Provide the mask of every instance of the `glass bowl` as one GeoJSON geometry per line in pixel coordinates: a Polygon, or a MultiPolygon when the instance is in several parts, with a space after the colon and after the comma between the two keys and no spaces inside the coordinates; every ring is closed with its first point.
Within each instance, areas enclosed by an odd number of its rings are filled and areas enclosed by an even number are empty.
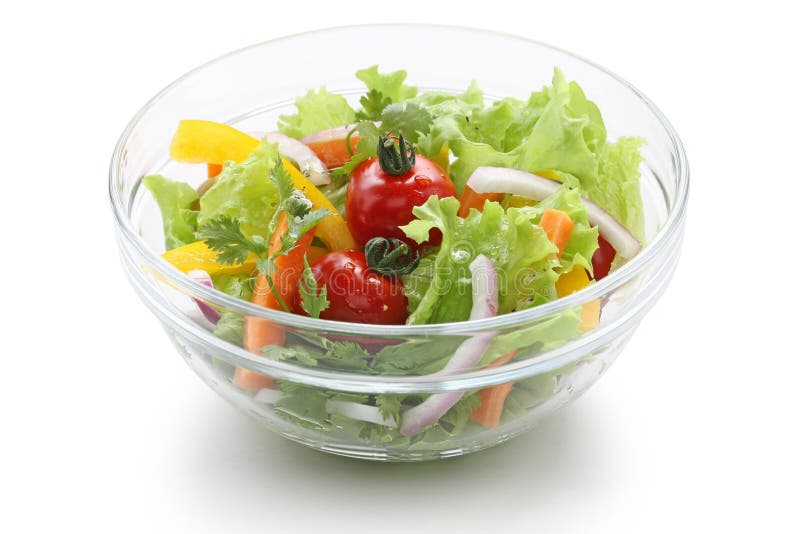
{"type": "MultiPolygon", "coordinates": [[[[684,225],[688,188],[688,167],[680,140],[667,120],[647,98],[620,77],[565,51],[522,38],[471,29],[417,25],[386,25],[334,28],[270,41],[228,54],[182,76],[147,103],[125,129],[114,152],[110,170],[110,196],[123,267],[138,295],[163,324],[172,343],[191,368],[217,393],[271,429],[292,440],[326,452],[373,460],[406,461],[451,457],[497,445],[534,427],[541,419],[575,399],[592,385],[617,357],[640,322],[668,285],[678,260],[684,225]],[[295,97],[322,85],[354,102],[363,91],[354,76],[356,70],[377,63],[385,71],[407,69],[410,82],[425,90],[462,91],[475,79],[489,98],[522,97],[548,83],[556,65],[577,82],[602,111],[610,139],[624,134],[644,137],[641,189],[646,219],[647,246],[633,259],[601,281],[569,296],[528,310],[476,321],[416,326],[384,326],[326,321],[265,309],[197,284],[160,258],[163,242],[158,206],[140,186],[142,176],[157,172],[198,185],[204,180],[204,169],[171,161],[167,153],[171,137],[180,119],[199,118],[227,123],[246,131],[274,130],[279,115],[292,111],[295,97]],[[231,315],[265,318],[286,331],[289,339],[305,343],[320,355],[329,344],[350,342],[352,348],[392,346],[395,357],[431,363],[446,358],[465,340],[486,335],[523,345],[512,360],[500,366],[477,368],[446,376],[418,371],[402,375],[339,364],[335,356],[305,364],[279,350],[269,358],[249,353],[235,343],[216,336],[195,305],[193,297],[231,315]],[[499,425],[490,429],[472,421],[463,406],[417,435],[404,436],[370,406],[402,401],[404,409],[430,398],[467,398],[485,387],[513,383],[499,425]],[[597,328],[565,337],[557,332],[565,315],[580,313],[581,305],[600,300],[603,309],[597,328]],[[231,377],[238,366],[276,379],[281,386],[252,393],[235,387],[231,377]]],[[[500,342],[486,350],[502,350],[500,342]]]]}

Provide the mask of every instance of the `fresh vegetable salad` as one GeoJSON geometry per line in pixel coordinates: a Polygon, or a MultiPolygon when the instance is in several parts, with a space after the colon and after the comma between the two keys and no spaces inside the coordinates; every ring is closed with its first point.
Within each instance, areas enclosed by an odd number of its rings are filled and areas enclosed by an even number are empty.
{"type": "MultiPolygon", "coordinates": [[[[375,65],[355,73],[366,87],[357,105],[323,87],[296,98],[295,114],[281,116],[275,132],[246,132],[198,117],[179,122],[169,150],[173,161],[206,165],[208,178],[199,188],[155,174],[142,179],[161,209],[166,250],[162,258],[198,282],[238,298],[278,311],[336,321],[388,325],[448,323],[488,318],[531,308],[578,291],[601,279],[639,252],[643,244],[644,222],[639,183],[641,138],[623,137],[609,141],[599,108],[557,69],[550,84],[526,98],[488,101],[474,81],[463,93],[423,92],[406,83],[406,71],[381,73],[375,65]]],[[[381,342],[288,332],[267,320],[218,309],[198,299],[197,306],[216,335],[259,356],[328,369],[391,375],[449,374],[499,365],[579,336],[599,324],[602,303],[592,302],[550,317],[547,322],[512,332],[381,342]]],[[[364,395],[325,390],[284,381],[220,363],[222,371],[234,385],[294,423],[326,432],[340,432],[387,444],[443,439],[473,427],[495,427],[518,410],[552,394],[555,373],[475,391],[408,395],[364,395]]]]}

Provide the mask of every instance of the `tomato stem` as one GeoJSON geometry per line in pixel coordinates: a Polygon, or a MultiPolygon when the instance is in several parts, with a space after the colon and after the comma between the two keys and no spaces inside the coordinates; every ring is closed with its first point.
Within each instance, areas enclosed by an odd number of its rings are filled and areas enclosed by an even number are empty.
{"type": "Polygon", "coordinates": [[[379,137],[377,149],[377,155],[379,164],[384,173],[393,176],[400,176],[406,174],[414,167],[416,159],[414,147],[411,143],[407,143],[401,133],[398,140],[399,150],[394,138],[389,135],[383,135],[379,137]]]}
{"type": "Polygon", "coordinates": [[[365,246],[365,254],[368,266],[373,270],[385,276],[396,276],[408,274],[414,271],[420,262],[419,253],[414,251],[408,244],[396,238],[387,239],[382,237],[376,237],[369,240],[365,246]]]}

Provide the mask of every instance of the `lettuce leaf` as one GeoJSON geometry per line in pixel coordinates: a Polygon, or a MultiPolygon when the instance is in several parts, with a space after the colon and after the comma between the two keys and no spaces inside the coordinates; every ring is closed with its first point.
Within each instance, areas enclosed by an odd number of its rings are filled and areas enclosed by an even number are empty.
{"type": "Polygon", "coordinates": [[[644,139],[632,137],[620,137],[616,142],[605,145],[600,151],[599,170],[599,177],[594,188],[584,188],[585,195],[591,200],[610,213],[629,230],[640,242],[645,243],[644,226],[644,217],[639,180],[640,176],[639,167],[643,160],[639,152],[639,148],[644,145],[644,139]]]}
{"type": "Polygon", "coordinates": [[[602,207],[629,229],[638,239],[643,240],[644,219],[639,184],[639,165],[642,160],[638,150],[644,142],[639,138],[623,137],[612,143],[607,143],[607,132],[599,109],[575,82],[568,82],[560,70],[555,69],[551,85],[532,93],[526,101],[508,97],[484,107],[483,94],[474,83],[463,94],[457,95],[435,92],[421,94],[407,102],[427,110],[432,120],[427,132],[419,132],[418,150],[433,158],[446,143],[455,158],[449,174],[459,193],[474,169],[480,166],[504,166],[533,172],[552,171],[572,185],[579,186],[583,194],[602,207]]]}
{"type": "Polygon", "coordinates": [[[317,91],[309,90],[305,96],[297,97],[294,104],[298,110],[296,114],[279,116],[278,130],[291,137],[300,138],[313,133],[342,126],[353,123],[355,119],[355,112],[344,97],[340,95],[329,93],[324,86],[317,91]]]}
{"type": "Polygon", "coordinates": [[[554,194],[534,206],[519,208],[519,213],[530,218],[535,224],[539,224],[543,213],[547,209],[557,209],[566,212],[574,224],[573,229],[565,248],[560,258],[557,270],[559,274],[571,271],[573,267],[577,265],[586,269],[589,273],[593,272],[591,259],[598,246],[598,228],[590,226],[586,209],[580,198],[579,190],[566,186],[561,186],[554,194]]]}
{"type": "Polygon", "coordinates": [[[367,87],[368,91],[376,91],[393,102],[399,102],[415,97],[418,91],[416,87],[403,84],[408,74],[405,70],[400,70],[384,74],[378,73],[378,65],[374,65],[356,72],[356,77],[363,82],[367,87]]]}
{"type": "Polygon", "coordinates": [[[401,228],[409,238],[421,243],[427,240],[431,229],[438,228],[444,237],[433,264],[431,277],[429,259],[424,266],[405,278],[413,290],[418,291],[427,284],[427,288],[421,298],[412,297],[416,307],[407,320],[407,324],[441,323],[467,320],[472,306],[470,264],[478,254],[486,254],[497,270],[499,279],[500,313],[526,308],[544,300],[555,298],[555,282],[558,276],[554,269],[559,264],[555,258],[556,248],[547,238],[543,230],[532,222],[532,217],[515,208],[505,211],[497,202],[487,202],[482,213],[474,209],[466,219],[457,216],[459,206],[458,199],[431,197],[422,205],[415,207],[413,211],[417,218],[401,228]]]}
{"type": "Polygon", "coordinates": [[[170,180],[160,175],[151,175],[143,178],[142,183],[151,193],[155,199],[161,211],[164,236],[166,250],[170,250],[196,241],[194,230],[196,223],[197,213],[189,208],[198,198],[197,192],[188,184],[170,180]]]}
{"type": "Polygon", "coordinates": [[[275,145],[263,141],[242,164],[227,163],[213,185],[200,200],[200,210],[197,223],[200,228],[209,222],[223,215],[236,219],[241,223],[241,230],[248,236],[257,235],[267,237],[269,222],[280,200],[277,188],[269,178],[269,172],[281,160],[275,145]]]}

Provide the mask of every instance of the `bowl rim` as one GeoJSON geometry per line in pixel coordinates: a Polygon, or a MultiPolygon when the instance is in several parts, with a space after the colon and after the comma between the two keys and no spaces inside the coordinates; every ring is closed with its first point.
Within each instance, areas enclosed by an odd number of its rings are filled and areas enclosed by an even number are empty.
{"type": "Polygon", "coordinates": [[[689,187],[689,167],[683,144],[671,123],[653,102],[626,80],[613,72],[583,57],[568,51],[530,38],[503,32],[463,26],[435,24],[387,23],[337,26],[318,29],[275,38],[244,47],[219,56],[183,74],[158,92],[133,116],[118,139],[111,158],[108,187],[115,225],[124,239],[158,276],[171,284],[174,288],[213,304],[250,316],[264,318],[287,326],[339,333],[381,337],[467,334],[506,327],[541,319],[599,298],[615,290],[637,275],[671,243],[673,237],[680,229],[686,213],[689,187]],[[318,319],[262,307],[236,298],[196,282],[167,262],[147,245],[135,230],[124,201],[116,185],[125,148],[132,133],[144,115],[174,88],[202,69],[244,52],[275,43],[314,35],[375,27],[443,29],[497,36],[539,46],[568,56],[593,68],[610,77],[641,100],[666,132],[675,156],[674,164],[677,177],[676,194],[663,225],[639,254],[602,280],[570,295],[529,309],[477,320],[432,324],[410,325],[378,325],[318,319]]]}

